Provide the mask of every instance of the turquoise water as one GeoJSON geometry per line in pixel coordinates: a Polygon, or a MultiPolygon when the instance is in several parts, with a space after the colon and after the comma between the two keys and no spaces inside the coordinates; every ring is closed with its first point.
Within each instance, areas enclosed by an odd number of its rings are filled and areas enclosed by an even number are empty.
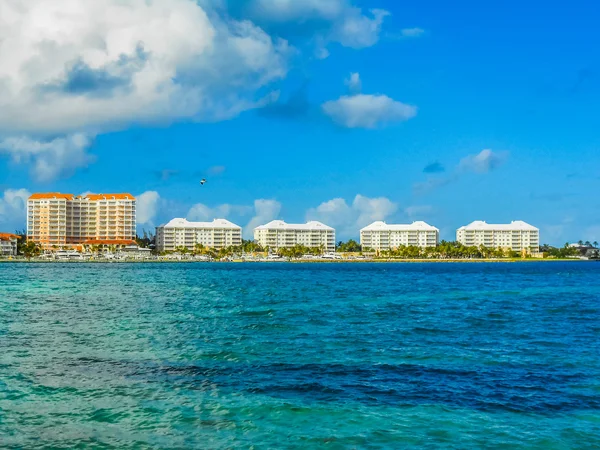
{"type": "Polygon", "coordinates": [[[2,448],[328,448],[585,449],[600,448],[600,263],[546,263],[458,264],[283,264],[0,264],[0,443],[2,448]]]}

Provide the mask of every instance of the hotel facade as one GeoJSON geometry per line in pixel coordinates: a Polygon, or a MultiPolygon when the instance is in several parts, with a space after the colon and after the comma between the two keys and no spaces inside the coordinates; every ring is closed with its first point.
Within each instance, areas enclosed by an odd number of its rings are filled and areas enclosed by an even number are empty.
{"type": "Polygon", "coordinates": [[[8,233],[0,233],[0,256],[4,257],[17,256],[17,244],[18,236],[8,233]]]}
{"type": "Polygon", "coordinates": [[[191,222],[181,218],[175,218],[169,222],[156,228],[156,247],[159,252],[168,251],[175,251],[175,248],[184,247],[192,251],[198,243],[206,247],[218,249],[231,246],[238,246],[242,244],[242,228],[235,224],[224,219],[216,219],[211,222],[191,222]]]}
{"type": "Polygon", "coordinates": [[[324,251],[331,252],[335,251],[335,229],[317,221],[311,221],[305,224],[289,224],[280,220],[275,220],[254,229],[254,238],[257,243],[263,247],[268,247],[274,250],[278,250],[282,248],[290,248],[296,245],[301,245],[311,248],[322,248],[324,251]]]}
{"type": "Polygon", "coordinates": [[[35,193],[28,199],[27,212],[27,239],[38,243],[45,249],[68,246],[72,247],[83,245],[127,245],[135,243],[136,231],[136,199],[130,194],[91,194],[83,196],[76,196],[72,194],[52,193],[35,193]]]}
{"type": "Polygon", "coordinates": [[[382,221],[377,221],[360,230],[360,243],[363,249],[371,249],[377,251],[386,251],[395,249],[401,246],[434,247],[438,245],[439,239],[439,230],[436,228],[422,221],[415,222],[411,224],[387,224],[382,221]]]}
{"type": "Polygon", "coordinates": [[[513,221],[509,224],[489,224],[483,221],[475,221],[470,224],[459,228],[456,234],[456,238],[458,242],[466,246],[478,246],[482,245],[489,248],[501,248],[516,251],[539,252],[539,229],[523,221],[513,221]]]}

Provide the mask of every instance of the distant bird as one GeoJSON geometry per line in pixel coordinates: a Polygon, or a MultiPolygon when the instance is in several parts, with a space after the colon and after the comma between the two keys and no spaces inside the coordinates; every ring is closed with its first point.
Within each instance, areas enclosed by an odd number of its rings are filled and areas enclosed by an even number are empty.
{"type": "Polygon", "coordinates": [[[201,185],[204,185],[206,183],[206,179],[202,179],[200,182],[201,185]]]}

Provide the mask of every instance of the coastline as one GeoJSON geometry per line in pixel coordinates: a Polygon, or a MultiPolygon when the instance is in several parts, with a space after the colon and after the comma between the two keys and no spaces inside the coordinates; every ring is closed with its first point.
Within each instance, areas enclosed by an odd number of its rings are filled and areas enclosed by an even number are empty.
{"type": "Polygon", "coordinates": [[[0,263],[15,264],[117,264],[195,264],[228,263],[232,264],[247,263],[263,263],[280,264],[284,263],[293,264],[328,264],[375,263],[379,264],[390,263],[463,263],[471,264],[476,263],[510,263],[557,262],[598,262],[599,260],[589,260],[568,258],[562,259],[540,259],[530,258],[526,259],[518,258],[512,259],[405,259],[375,259],[353,260],[311,260],[307,259],[291,260],[243,260],[221,261],[181,260],[154,260],[150,259],[146,260],[135,259],[113,260],[61,260],[33,259],[29,260],[23,259],[0,259],[0,263]]]}

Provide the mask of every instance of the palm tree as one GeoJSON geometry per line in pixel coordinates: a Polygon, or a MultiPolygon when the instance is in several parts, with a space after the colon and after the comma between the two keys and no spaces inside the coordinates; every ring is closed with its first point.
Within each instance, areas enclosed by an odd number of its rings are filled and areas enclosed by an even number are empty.
{"type": "Polygon", "coordinates": [[[23,253],[25,257],[29,260],[34,256],[40,255],[41,251],[41,250],[40,246],[36,243],[32,241],[28,241],[22,248],[23,253]]]}
{"type": "Polygon", "coordinates": [[[594,240],[593,245],[596,249],[598,247],[598,243],[599,242],[595,241],[594,240]]]}

